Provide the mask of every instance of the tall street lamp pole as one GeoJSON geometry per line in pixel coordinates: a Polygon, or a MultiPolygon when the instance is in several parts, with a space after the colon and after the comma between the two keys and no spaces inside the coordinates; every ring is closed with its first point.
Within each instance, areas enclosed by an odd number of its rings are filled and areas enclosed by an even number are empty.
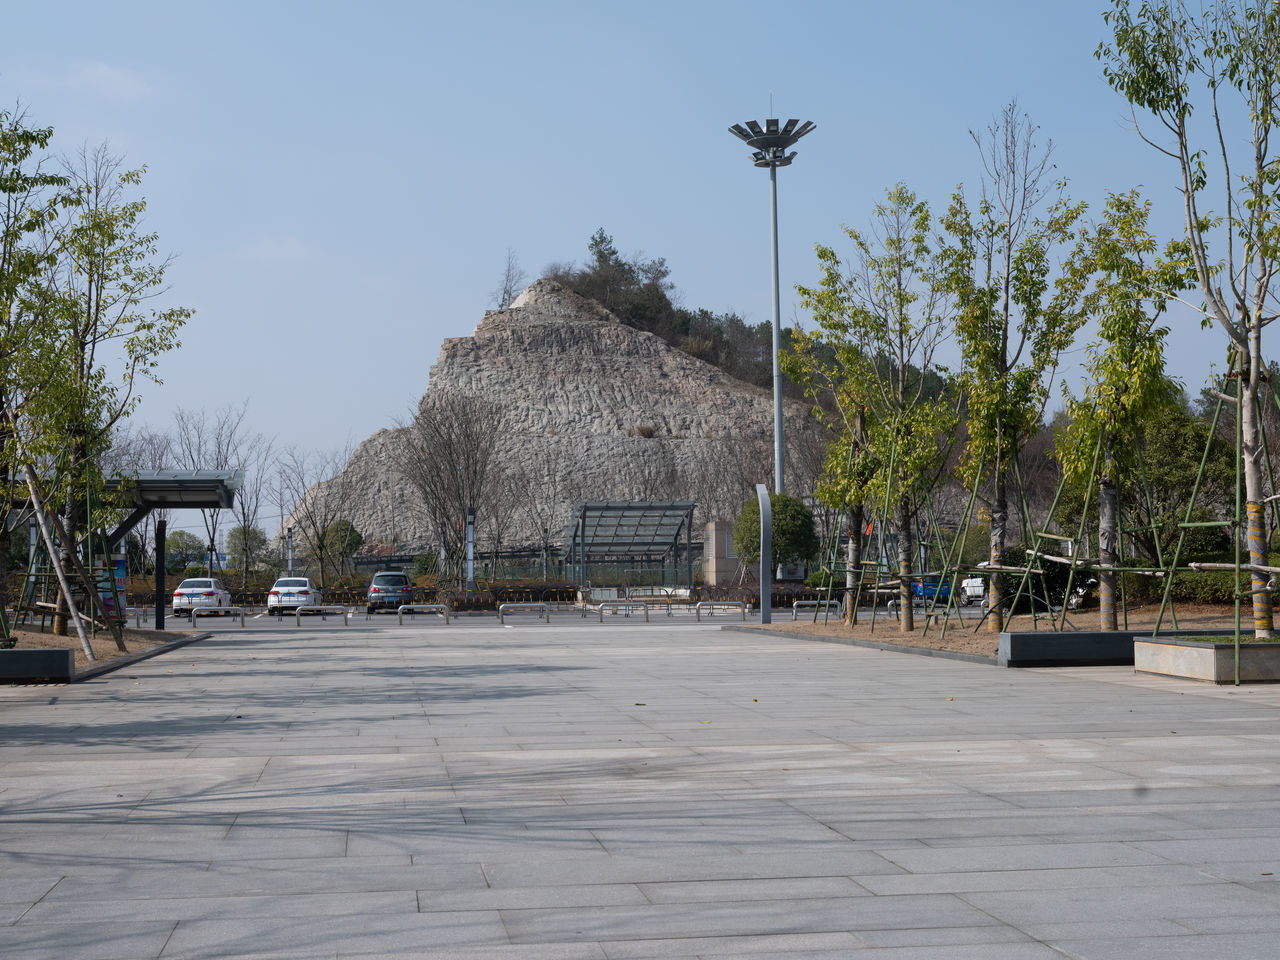
{"type": "Polygon", "coordinates": [[[766,119],[764,128],[755,120],[729,126],[728,130],[754,150],[752,156],[755,167],[768,167],[770,172],[772,273],[773,293],[772,316],[774,426],[774,453],[775,493],[784,493],[784,453],[782,395],[782,377],[779,355],[781,350],[776,168],[789,165],[797,154],[785,152],[797,141],[817,127],[813,122],[790,119],[780,128],[778,118],[766,119]]]}

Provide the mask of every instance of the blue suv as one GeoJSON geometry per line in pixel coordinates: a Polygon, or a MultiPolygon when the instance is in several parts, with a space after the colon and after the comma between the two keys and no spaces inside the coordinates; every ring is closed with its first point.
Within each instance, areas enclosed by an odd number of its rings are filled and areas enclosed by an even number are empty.
{"type": "Polygon", "coordinates": [[[915,581],[912,586],[913,597],[918,601],[927,602],[931,600],[938,602],[945,602],[949,599],[951,591],[949,580],[934,576],[926,576],[915,581]]]}

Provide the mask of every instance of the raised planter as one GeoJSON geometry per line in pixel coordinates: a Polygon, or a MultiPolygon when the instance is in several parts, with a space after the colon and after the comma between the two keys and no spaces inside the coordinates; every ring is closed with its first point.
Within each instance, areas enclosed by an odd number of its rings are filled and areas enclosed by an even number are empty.
{"type": "Polygon", "coordinates": [[[39,680],[59,682],[70,682],[75,675],[74,651],[70,649],[43,649],[0,649],[0,682],[29,682],[39,680]]]}
{"type": "MultiPolygon", "coordinates": [[[[1135,663],[1134,643],[1137,639],[1150,639],[1150,627],[1145,631],[1134,630],[1102,631],[1032,631],[1004,632],[999,635],[997,662],[1004,667],[1032,667],[1130,665],[1135,663]]],[[[1177,631],[1176,637],[1221,635],[1222,629],[1177,631]]]]}
{"type": "MultiPolygon", "coordinates": [[[[1134,669],[1138,672],[1191,679],[1221,684],[1234,683],[1236,678],[1234,642],[1206,643],[1171,637],[1147,637],[1134,640],[1134,669]]],[[[1241,683],[1280,682],[1280,643],[1241,642],[1239,650],[1239,677],[1241,683]]]]}

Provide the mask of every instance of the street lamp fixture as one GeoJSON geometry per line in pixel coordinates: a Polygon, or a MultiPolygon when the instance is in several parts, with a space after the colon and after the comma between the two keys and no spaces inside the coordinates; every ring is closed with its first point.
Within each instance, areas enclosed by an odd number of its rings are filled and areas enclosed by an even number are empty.
{"type": "Polygon", "coordinates": [[[783,467],[784,463],[782,400],[782,377],[779,358],[781,348],[776,169],[781,166],[790,165],[797,154],[786,150],[817,127],[813,122],[790,119],[780,128],[778,118],[766,119],[764,129],[754,120],[732,125],[728,130],[753,149],[752,158],[755,166],[768,168],[770,172],[773,302],[772,328],[773,344],[774,454],[775,478],[775,493],[784,493],[783,467]]]}

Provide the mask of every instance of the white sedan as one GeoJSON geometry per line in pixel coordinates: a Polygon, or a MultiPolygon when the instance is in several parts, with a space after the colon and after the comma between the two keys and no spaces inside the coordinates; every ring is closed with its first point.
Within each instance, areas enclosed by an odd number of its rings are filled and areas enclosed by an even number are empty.
{"type": "Polygon", "coordinates": [[[276,580],[267,596],[267,612],[279,614],[288,611],[294,611],[300,606],[317,605],[321,604],[321,591],[313,585],[309,578],[287,577],[276,580]]]}
{"type": "Polygon", "coordinates": [[[193,578],[183,580],[173,594],[172,605],[174,616],[190,616],[194,607],[231,607],[231,596],[220,580],[209,578],[193,578]]]}

